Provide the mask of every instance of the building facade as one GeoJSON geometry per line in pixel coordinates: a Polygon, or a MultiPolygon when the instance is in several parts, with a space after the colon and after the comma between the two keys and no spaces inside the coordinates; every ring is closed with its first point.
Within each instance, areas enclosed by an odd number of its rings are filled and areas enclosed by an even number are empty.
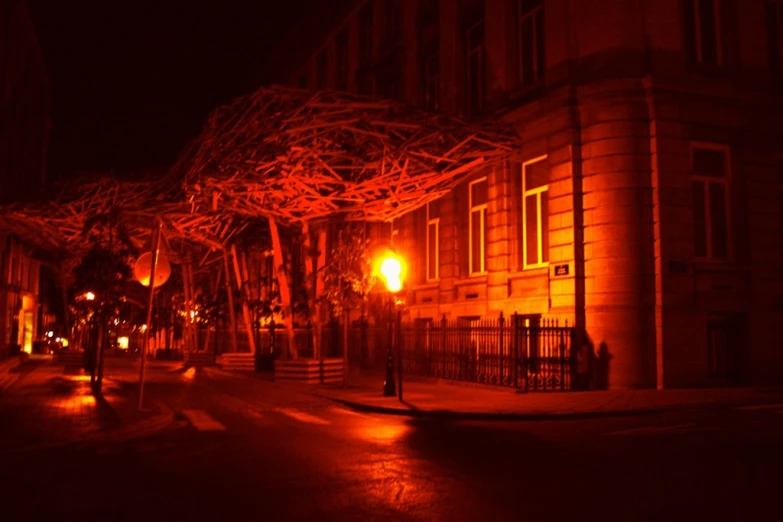
{"type": "Polygon", "coordinates": [[[584,326],[589,345],[610,355],[609,387],[671,387],[769,381],[783,376],[783,344],[775,327],[783,313],[783,84],[783,2],[762,0],[444,0],[363,0],[290,80],[300,87],[341,89],[392,98],[473,120],[500,119],[514,126],[520,136],[518,157],[502,169],[478,172],[449,195],[392,223],[390,239],[409,261],[408,312],[412,319],[462,318],[468,320],[517,312],[529,322],[547,318],[584,326]]]}
{"type": "MultiPolygon", "coordinates": [[[[27,4],[24,0],[1,0],[0,5],[0,203],[16,202],[35,196],[44,185],[51,111],[51,88],[43,57],[27,4]]],[[[20,238],[0,233],[0,358],[19,349],[30,352],[37,333],[39,318],[39,304],[40,263],[20,238]]]]}

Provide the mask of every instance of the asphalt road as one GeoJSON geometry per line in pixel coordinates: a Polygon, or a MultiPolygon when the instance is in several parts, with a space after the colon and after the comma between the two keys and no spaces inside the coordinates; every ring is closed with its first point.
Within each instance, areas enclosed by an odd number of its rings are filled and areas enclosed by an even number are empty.
{"type": "MultiPolygon", "coordinates": [[[[170,429],[145,439],[115,443],[77,444],[33,451],[0,451],[0,520],[157,521],[417,520],[602,521],[749,521],[778,519],[783,481],[783,405],[754,409],[714,409],[622,418],[525,422],[459,422],[425,421],[353,412],[330,402],[254,380],[203,372],[153,372],[146,393],[175,410],[178,420],[170,429]]],[[[117,367],[114,375],[135,369],[117,367]]]]}

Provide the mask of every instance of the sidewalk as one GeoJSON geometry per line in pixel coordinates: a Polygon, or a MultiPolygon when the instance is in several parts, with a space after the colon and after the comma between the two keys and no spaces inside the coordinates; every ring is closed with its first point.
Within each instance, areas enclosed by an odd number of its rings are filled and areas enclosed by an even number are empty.
{"type": "MultiPolygon", "coordinates": [[[[369,374],[350,376],[347,388],[334,385],[311,386],[312,393],[360,411],[409,416],[413,417],[510,420],[553,420],[649,414],[676,410],[761,404],[783,403],[783,387],[771,388],[729,388],[560,392],[517,393],[512,389],[498,388],[417,378],[403,381],[403,402],[396,397],[382,397],[384,375],[379,373],[369,374]]],[[[301,391],[304,385],[277,382],[278,385],[295,387],[301,391]]]]}
{"type": "Polygon", "coordinates": [[[4,391],[0,397],[0,414],[4,419],[0,431],[3,441],[14,447],[38,448],[52,445],[96,441],[111,442],[140,437],[164,428],[174,420],[173,412],[161,403],[148,401],[143,411],[138,410],[137,390],[128,384],[104,377],[102,396],[96,396],[92,393],[89,374],[81,370],[46,361],[27,361],[14,370],[19,374],[15,384],[4,391]]]}

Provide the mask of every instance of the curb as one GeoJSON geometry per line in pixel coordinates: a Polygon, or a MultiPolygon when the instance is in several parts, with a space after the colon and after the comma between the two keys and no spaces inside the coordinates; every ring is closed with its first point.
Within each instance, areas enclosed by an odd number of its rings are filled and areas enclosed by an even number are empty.
{"type": "Polygon", "coordinates": [[[314,394],[359,412],[398,416],[429,420],[471,420],[494,421],[549,421],[578,420],[604,418],[617,418],[650,415],[658,415],[669,412],[708,409],[736,408],[740,407],[776,403],[771,401],[741,401],[729,403],[720,403],[626,410],[588,411],[537,413],[468,412],[451,410],[426,410],[406,409],[378,406],[320,394],[314,394]]]}
{"type": "Polygon", "coordinates": [[[319,396],[340,404],[353,410],[362,412],[407,417],[426,420],[470,420],[493,421],[544,421],[573,420],[614,417],[626,417],[661,414],[673,410],[659,408],[653,409],[574,412],[536,413],[515,413],[469,412],[450,410],[419,410],[413,409],[407,410],[395,408],[371,405],[323,395],[319,396]]]}
{"type": "Polygon", "coordinates": [[[358,412],[378,414],[427,420],[470,420],[493,421],[558,421],[629,417],[649,415],[658,415],[669,412],[694,410],[731,408],[780,402],[780,398],[765,400],[742,400],[705,404],[673,405],[675,406],[619,410],[523,413],[519,412],[471,412],[451,410],[427,410],[407,409],[375,405],[329,395],[317,388],[309,388],[305,385],[280,381],[263,381],[241,372],[231,372],[211,366],[210,371],[226,376],[240,377],[248,380],[262,382],[275,387],[328,400],[358,412]]]}

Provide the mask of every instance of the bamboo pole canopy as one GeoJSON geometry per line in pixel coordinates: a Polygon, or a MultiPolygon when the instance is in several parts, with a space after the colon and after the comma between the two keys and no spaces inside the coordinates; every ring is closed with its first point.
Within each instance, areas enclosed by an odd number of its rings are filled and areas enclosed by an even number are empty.
{"type": "Polygon", "coordinates": [[[223,250],[247,224],[259,218],[273,220],[284,225],[296,225],[340,214],[348,220],[390,221],[443,195],[478,169],[490,168],[509,160],[518,149],[518,138],[511,129],[498,123],[467,123],[457,118],[428,113],[398,102],[334,91],[312,91],[272,85],[240,98],[212,113],[201,135],[187,147],[169,173],[156,179],[128,182],[107,177],[71,183],[49,202],[0,206],[0,229],[18,234],[34,247],[64,257],[79,257],[89,246],[85,233],[90,224],[114,212],[126,230],[130,241],[140,249],[148,241],[151,224],[160,220],[165,240],[202,251],[223,250]]]}
{"type": "Polygon", "coordinates": [[[239,215],[268,218],[290,225],[341,214],[348,220],[389,221],[440,197],[477,170],[489,168],[506,161],[518,150],[518,138],[510,128],[500,124],[472,124],[453,117],[428,113],[398,102],[333,91],[312,91],[272,85],[240,98],[213,112],[201,136],[174,168],[182,176],[186,193],[197,208],[226,209],[239,215]]]}

